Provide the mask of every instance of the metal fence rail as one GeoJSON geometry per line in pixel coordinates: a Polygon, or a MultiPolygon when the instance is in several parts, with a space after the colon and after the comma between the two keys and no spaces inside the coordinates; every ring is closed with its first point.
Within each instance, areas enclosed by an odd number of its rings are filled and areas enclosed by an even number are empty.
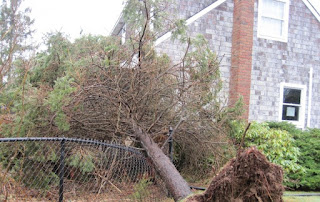
{"type": "Polygon", "coordinates": [[[36,138],[0,138],[0,183],[2,187],[0,189],[0,201],[4,200],[9,201],[47,201],[51,200],[62,201],[66,199],[74,201],[118,201],[122,200],[137,201],[159,201],[165,199],[166,195],[160,180],[157,177],[154,169],[151,164],[139,150],[118,145],[93,140],[89,140],[68,138],[36,138]]]}

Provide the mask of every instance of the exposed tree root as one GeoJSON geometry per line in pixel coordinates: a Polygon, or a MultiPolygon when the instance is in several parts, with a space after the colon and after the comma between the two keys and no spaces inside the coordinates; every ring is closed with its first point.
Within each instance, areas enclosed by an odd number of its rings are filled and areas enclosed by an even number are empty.
{"type": "Polygon", "coordinates": [[[257,202],[275,201],[273,202],[283,201],[282,198],[284,188],[282,184],[283,178],[283,172],[281,167],[269,162],[263,154],[254,147],[240,153],[226,165],[218,175],[214,177],[208,189],[202,194],[193,196],[188,198],[187,202],[200,202],[215,201],[228,202],[226,201],[235,202],[257,202]]]}

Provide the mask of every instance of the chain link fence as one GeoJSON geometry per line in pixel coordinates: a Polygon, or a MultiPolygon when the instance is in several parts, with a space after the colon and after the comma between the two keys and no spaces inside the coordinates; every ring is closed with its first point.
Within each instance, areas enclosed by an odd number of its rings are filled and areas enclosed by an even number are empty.
{"type": "Polygon", "coordinates": [[[92,201],[159,201],[168,200],[167,195],[162,182],[157,176],[152,164],[148,160],[139,150],[118,145],[90,140],[63,138],[0,138],[0,201],[92,201]]]}

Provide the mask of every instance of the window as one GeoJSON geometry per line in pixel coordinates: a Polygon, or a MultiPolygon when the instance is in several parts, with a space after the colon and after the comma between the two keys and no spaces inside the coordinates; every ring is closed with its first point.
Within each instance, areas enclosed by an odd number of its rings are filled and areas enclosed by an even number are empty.
{"type": "Polygon", "coordinates": [[[150,19],[151,17],[150,22],[150,31],[154,32],[152,31],[154,31],[154,27],[155,17],[154,7],[151,7],[150,12],[150,19]]]}
{"type": "Polygon", "coordinates": [[[126,24],[124,24],[123,28],[122,26],[121,35],[121,44],[124,44],[126,40],[126,24]]]}
{"type": "Polygon", "coordinates": [[[263,38],[285,42],[287,42],[288,29],[289,7],[289,0],[260,0],[259,2],[258,15],[258,36],[259,38],[263,38]]]}
{"type": "Polygon", "coordinates": [[[298,127],[302,128],[304,127],[305,117],[305,108],[306,90],[306,86],[293,84],[281,83],[280,86],[280,117],[280,121],[287,121],[294,124],[298,127]]]}

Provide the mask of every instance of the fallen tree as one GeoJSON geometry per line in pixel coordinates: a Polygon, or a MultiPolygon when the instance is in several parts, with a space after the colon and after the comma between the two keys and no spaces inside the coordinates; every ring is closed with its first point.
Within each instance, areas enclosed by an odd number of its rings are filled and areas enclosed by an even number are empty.
{"type": "Polygon", "coordinates": [[[162,143],[166,142],[169,125],[173,128],[173,136],[185,147],[191,148],[186,156],[191,155],[196,156],[197,162],[206,162],[207,158],[212,158],[214,152],[218,152],[216,142],[227,142],[224,127],[228,120],[237,117],[240,111],[227,109],[219,97],[222,87],[219,70],[219,61],[203,37],[189,38],[185,36],[180,38],[186,39],[186,50],[180,62],[173,64],[167,55],[158,55],[153,47],[155,34],[150,28],[151,19],[150,12],[152,5],[159,20],[160,13],[164,8],[154,2],[167,2],[163,1],[129,1],[129,5],[125,11],[128,22],[128,29],[134,29],[125,44],[120,44],[120,39],[116,37],[86,36],[71,43],[60,33],[50,35],[47,41],[48,49],[41,53],[31,60],[32,67],[28,66],[17,66],[14,85],[9,86],[5,92],[6,102],[12,104],[7,106],[14,112],[15,120],[4,127],[4,136],[60,136],[90,138],[113,141],[123,143],[129,139],[133,142],[130,146],[143,147],[175,200],[185,198],[190,192],[190,188],[172,163],[155,141],[160,137],[164,137],[162,143]],[[193,152],[200,148],[201,152],[193,152]],[[138,19],[131,17],[144,17],[138,19]],[[185,146],[183,141],[188,142],[185,146]]]}

